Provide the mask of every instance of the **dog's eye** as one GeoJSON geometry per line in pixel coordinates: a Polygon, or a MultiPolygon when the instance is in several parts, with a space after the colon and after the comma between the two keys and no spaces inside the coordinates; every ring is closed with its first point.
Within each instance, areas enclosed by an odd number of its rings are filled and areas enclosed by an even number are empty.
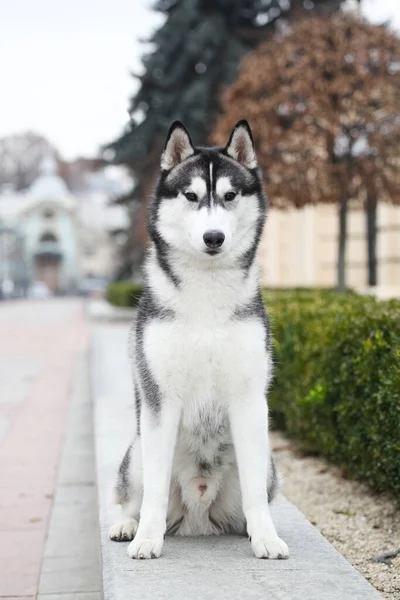
{"type": "Polygon", "coordinates": [[[185,192],[185,197],[191,202],[197,202],[198,200],[198,198],[196,194],[192,192],[187,192],[186,194],[185,192]]]}
{"type": "Polygon", "coordinates": [[[227,201],[231,201],[236,197],[236,193],[234,192],[227,192],[225,195],[225,200],[227,201]]]}

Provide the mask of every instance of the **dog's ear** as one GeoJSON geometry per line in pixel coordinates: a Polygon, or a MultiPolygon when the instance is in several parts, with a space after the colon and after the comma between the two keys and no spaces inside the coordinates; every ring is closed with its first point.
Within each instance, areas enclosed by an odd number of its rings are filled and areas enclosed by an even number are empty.
{"type": "Polygon", "coordinates": [[[227,145],[225,148],[226,153],[232,158],[248,168],[253,169],[257,167],[257,162],[253,138],[249,123],[245,120],[240,120],[235,126],[232,132],[227,145]]]}
{"type": "Polygon", "coordinates": [[[170,128],[167,137],[164,149],[161,158],[161,169],[168,171],[189,157],[194,154],[194,148],[188,132],[181,122],[175,121],[170,128]]]}

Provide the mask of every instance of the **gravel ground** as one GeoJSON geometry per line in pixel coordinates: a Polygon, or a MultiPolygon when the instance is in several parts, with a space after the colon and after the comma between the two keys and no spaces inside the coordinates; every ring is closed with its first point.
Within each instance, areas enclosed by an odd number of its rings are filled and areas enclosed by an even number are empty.
{"type": "Polygon", "coordinates": [[[388,600],[400,600],[400,554],[387,564],[370,560],[386,552],[400,550],[400,511],[388,495],[374,495],[368,487],[358,482],[344,479],[340,469],[327,463],[324,459],[302,455],[294,443],[277,432],[271,432],[271,444],[274,450],[277,464],[282,480],[282,489],[287,498],[295,504],[341,554],[388,600]]]}

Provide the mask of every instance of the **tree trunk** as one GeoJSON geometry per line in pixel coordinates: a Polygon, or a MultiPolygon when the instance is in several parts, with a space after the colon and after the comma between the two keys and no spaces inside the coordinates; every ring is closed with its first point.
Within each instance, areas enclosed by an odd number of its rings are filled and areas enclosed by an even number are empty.
{"type": "Polygon", "coordinates": [[[377,198],[375,194],[368,194],[366,204],[367,234],[367,246],[368,268],[368,286],[377,286],[377,264],[376,251],[377,229],[377,198]]]}
{"type": "Polygon", "coordinates": [[[346,288],[346,274],[345,259],[347,235],[347,194],[344,190],[340,198],[339,213],[339,233],[338,252],[337,275],[337,288],[339,292],[344,292],[346,288]]]}

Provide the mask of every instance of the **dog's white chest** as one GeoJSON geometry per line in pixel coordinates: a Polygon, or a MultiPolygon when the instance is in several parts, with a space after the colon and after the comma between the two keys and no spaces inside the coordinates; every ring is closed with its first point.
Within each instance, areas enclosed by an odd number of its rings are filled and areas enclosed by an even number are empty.
{"type": "Polygon", "coordinates": [[[224,405],[238,394],[244,393],[249,386],[264,384],[268,367],[268,359],[265,348],[265,334],[261,323],[254,320],[243,322],[226,321],[222,323],[193,318],[168,322],[155,321],[146,328],[144,342],[145,352],[152,372],[163,394],[174,397],[181,401],[185,407],[193,406],[193,411],[198,412],[203,407],[218,404],[224,405]]]}

